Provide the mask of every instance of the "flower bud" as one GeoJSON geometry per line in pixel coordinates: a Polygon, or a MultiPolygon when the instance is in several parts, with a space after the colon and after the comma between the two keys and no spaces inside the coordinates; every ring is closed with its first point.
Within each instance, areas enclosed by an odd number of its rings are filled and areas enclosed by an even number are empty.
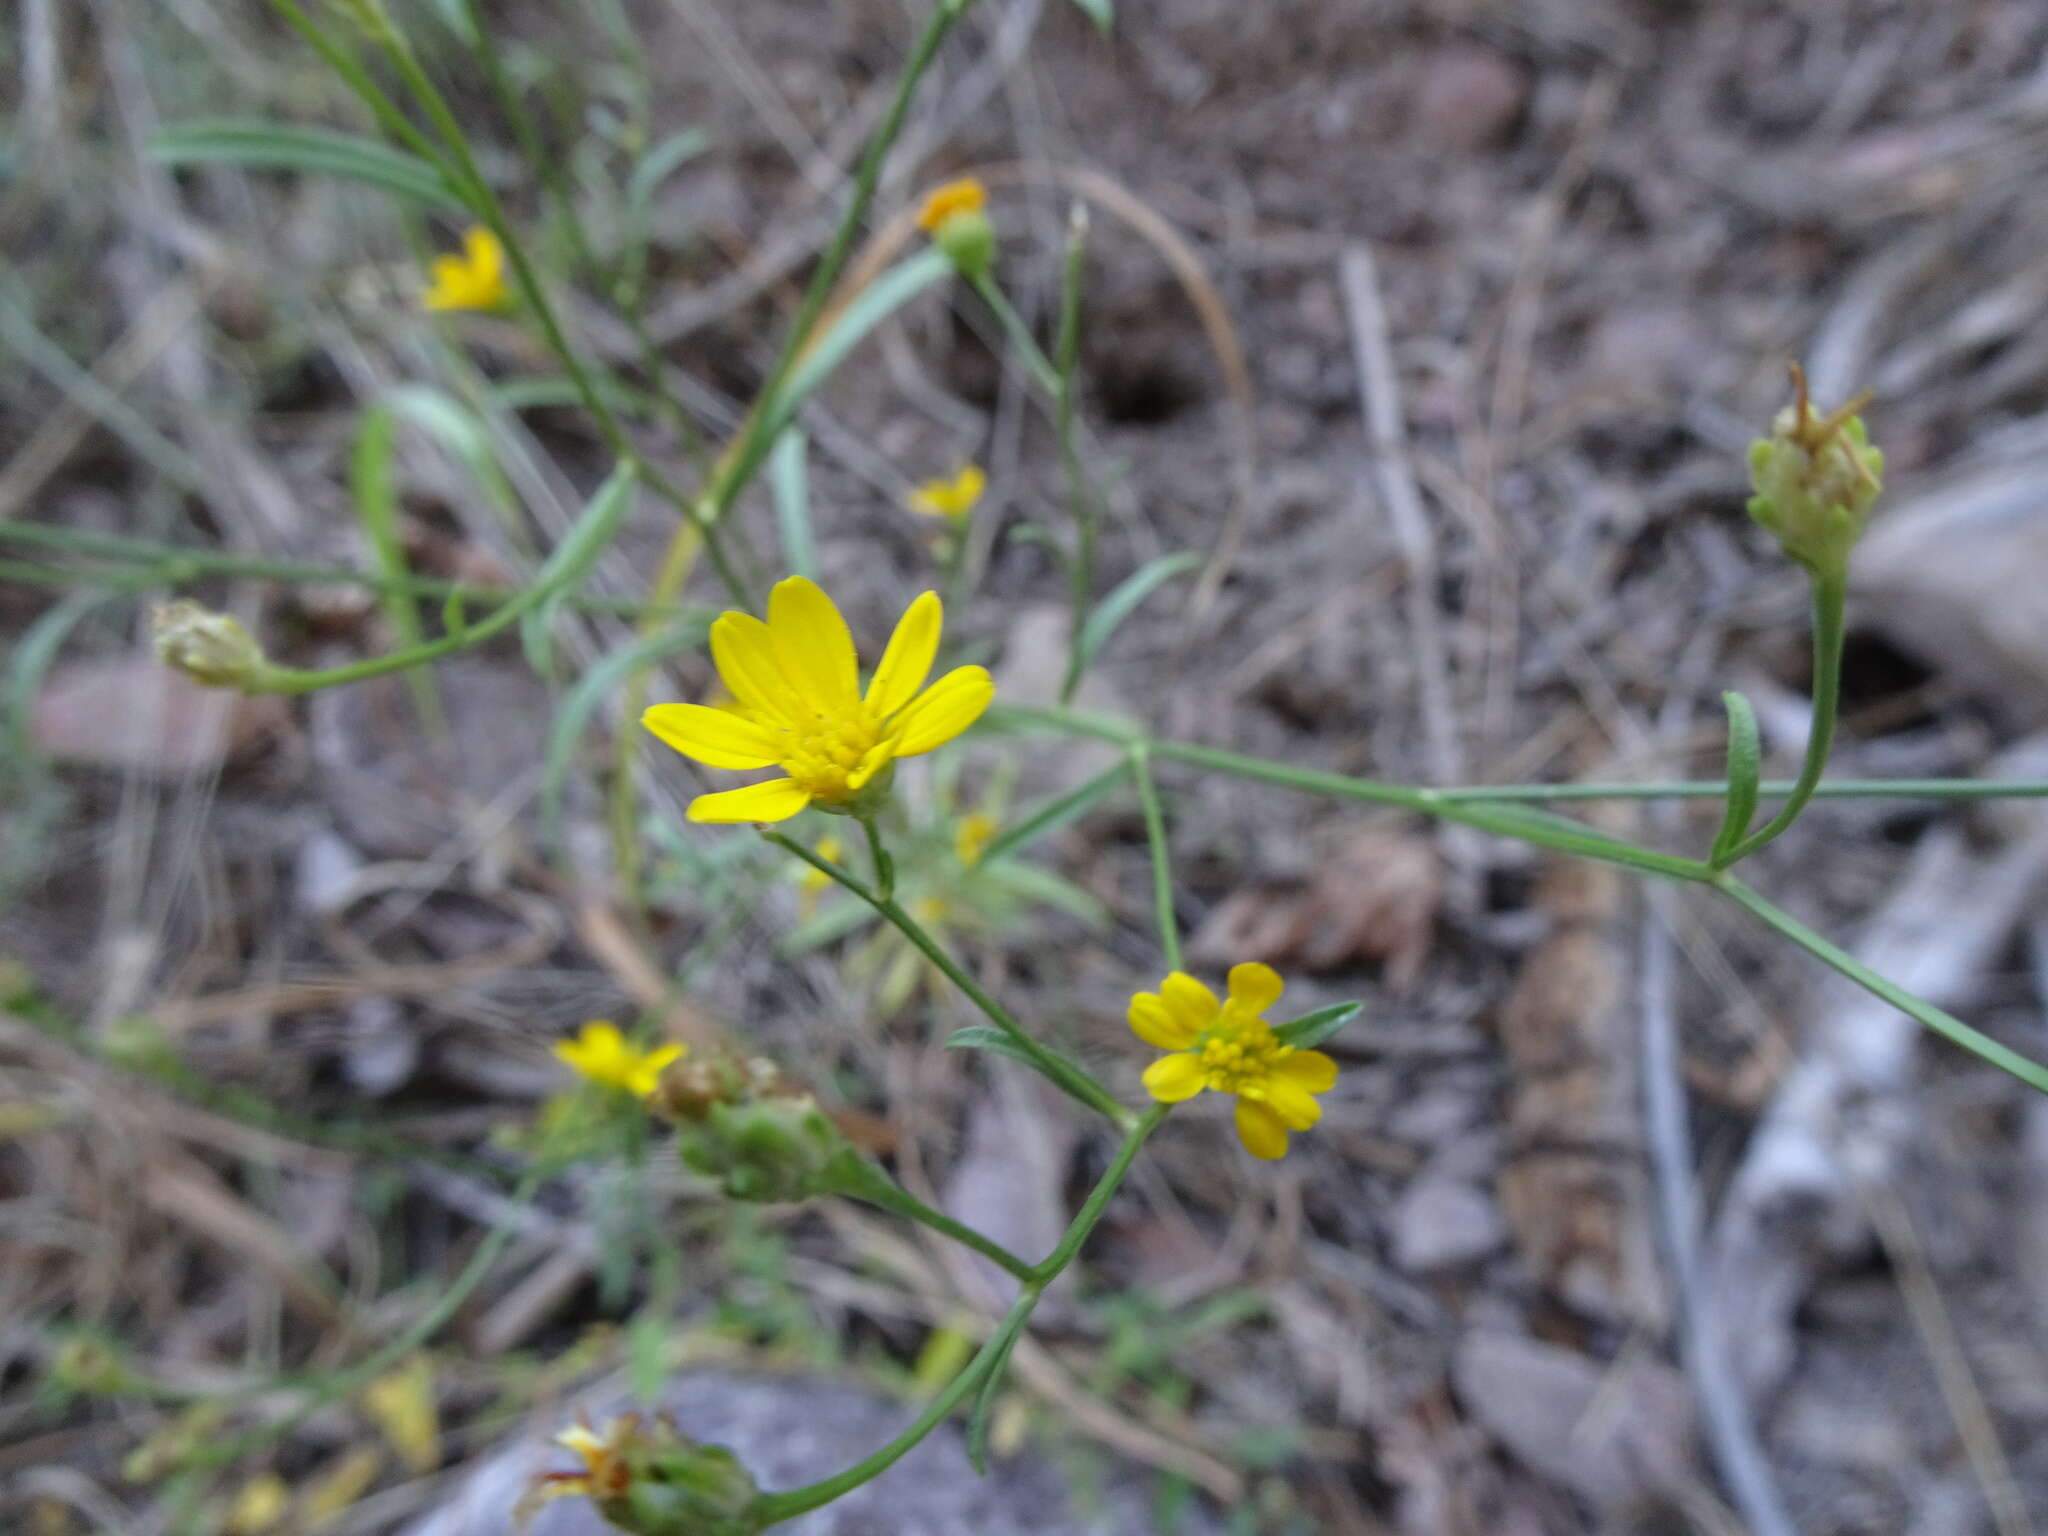
{"type": "Polygon", "coordinates": [[[161,661],[202,685],[245,689],[257,681],[268,668],[267,658],[258,642],[235,617],[208,609],[188,598],[157,606],[150,617],[154,650],[161,661]]]}
{"type": "Polygon", "coordinates": [[[844,1162],[858,1156],[811,1096],[789,1085],[771,1061],[729,1056],[686,1062],[668,1074],[653,1105],[682,1124],[677,1153],[684,1165],[702,1176],[717,1180],[729,1199],[766,1202],[796,1201],[840,1189],[844,1162]]]}
{"type": "Polygon", "coordinates": [[[1862,394],[1823,418],[1814,414],[1802,369],[1793,367],[1795,402],[1779,413],[1770,436],[1753,442],[1748,456],[1755,495],[1747,502],[1750,515],[1777,538],[1785,553],[1815,573],[1840,574],[1881,490],[1882,452],[1869,444],[1866,425],[1857,413],[1869,396],[1862,394]]]}
{"type": "Polygon", "coordinates": [[[630,1413],[612,1421],[600,1433],[581,1426],[558,1436],[558,1443],[576,1452],[584,1464],[584,1471],[544,1475],[522,1502],[517,1517],[523,1519],[539,1505],[564,1496],[587,1496],[607,1523],[634,1536],[752,1536],[761,1526],[752,1513],[759,1492],[753,1477],[728,1448],[694,1442],[664,1416],[649,1423],[630,1413]]]}
{"type": "Polygon", "coordinates": [[[919,211],[918,222],[963,276],[977,280],[989,273],[996,251],[996,235],[985,211],[987,192],[981,182],[969,177],[945,184],[929,195],[919,211]]]}

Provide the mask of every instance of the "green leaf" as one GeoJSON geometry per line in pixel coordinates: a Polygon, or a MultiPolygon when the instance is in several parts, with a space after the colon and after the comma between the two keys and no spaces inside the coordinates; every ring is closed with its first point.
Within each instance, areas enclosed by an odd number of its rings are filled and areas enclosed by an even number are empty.
{"type": "MultiPolygon", "coordinates": [[[[702,643],[708,631],[708,619],[692,616],[617,652],[590,669],[563,700],[550,727],[544,750],[543,772],[539,793],[544,838],[552,845],[559,845],[562,796],[576,743],[597,705],[628,675],[671,654],[702,643]]],[[[748,840],[732,840],[736,845],[748,840]]]]}
{"type": "Polygon", "coordinates": [[[1004,1030],[990,1024],[966,1026],[949,1037],[945,1049],[973,1049],[988,1050],[1021,1062],[1038,1071],[1057,1087],[1091,1108],[1100,1110],[1102,1106],[1083,1071],[1073,1063],[1040,1042],[1036,1049],[1044,1055],[1035,1054],[1004,1030]]]}
{"type": "Polygon", "coordinates": [[[981,879],[1017,898],[1061,911],[1098,930],[1109,926],[1109,912],[1095,896],[1053,872],[1033,863],[1013,863],[983,868],[980,872],[981,879]]]}
{"type": "Polygon", "coordinates": [[[710,145],[709,135],[700,128],[689,128],[677,132],[659,141],[640,157],[629,176],[626,190],[629,203],[636,208],[646,208],[661,183],[683,165],[704,152],[710,145]]]}
{"type": "Polygon", "coordinates": [[[1078,649],[1081,668],[1085,670],[1123,622],[1163,583],[1200,565],[1203,557],[1195,552],[1184,551],[1158,557],[1141,567],[1112,590],[1088,617],[1082,628],[1078,649]]]}
{"type": "Polygon", "coordinates": [[[1114,0],[1074,0],[1075,5],[1096,24],[1099,30],[1107,35],[1112,31],[1114,20],[1114,0]]]}
{"type": "Polygon", "coordinates": [[[321,129],[299,128],[261,121],[214,119],[176,125],[159,131],[149,143],[150,157],[169,165],[220,164],[331,175],[363,183],[403,198],[429,205],[463,207],[467,204],[440,169],[425,160],[374,141],[321,129]]]}
{"type": "MultiPolygon", "coordinates": [[[[419,647],[425,640],[417,606],[404,585],[412,578],[398,530],[396,478],[393,463],[394,413],[389,404],[379,403],[365,414],[351,459],[350,482],[357,515],[382,576],[389,582],[380,600],[388,622],[404,647],[419,647]]],[[[446,736],[446,717],[433,673],[425,667],[413,667],[405,675],[421,724],[433,735],[446,736]]]]}
{"type": "Polygon", "coordinates": [[[791,574],[813,579],[816,574],[816,558],[810,507],[807,470],[807,440],[799,427],[791,426],[779,434],[771,451],[769,466],[770,482],[785,561],[791,574]]]}
{"type": "Polygon", "coordinates": [[[1709,862],[1720,868],[1745,836],[1754,818],[1760,794],[1761,750],[1759,732],[1754,710],[1743,694],[1730,690],[1722,695],[1728,718],[1726,807],[1722,824],[1713,844],[1709,862]]]}
{"type": "Polygon", "coordinates": [[[1022,1330],[1018,1328],[1007,1333],[978,1390],[970,1418],[967,1442],[967,1452],[971,1465],[978,1476],[987,1476],[986,1449],[989,1415],[998,1389],[1022,1330]]]}
{"type": "Polygon", "coordinates": [[[1118,762],[1076,788],[1039,806],[1007,828],[984,849],[982,864],[989,865],[1086,812],[1122,784],[1130,766],[1127,759],[1118,762]]]}
{"type": "Polygon", "coordinates": [[[1362,1012],[1363,1002],[1354,1001],[1327,1006],[1276,1027],[1272,1033],[1283,1043],[1298,1049],[1308,1049],[1319,1045],[1337,1033],[1362,1012]]]}

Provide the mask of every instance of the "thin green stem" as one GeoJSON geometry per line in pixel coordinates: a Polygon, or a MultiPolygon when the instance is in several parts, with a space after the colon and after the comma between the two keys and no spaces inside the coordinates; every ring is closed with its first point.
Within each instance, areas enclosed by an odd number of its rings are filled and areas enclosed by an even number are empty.
{"type": "Polygon", "coordinates": [[[883,896],[847,870],[783,834],[769,831],[762,836],[846,888],[893,925],[998,1027],[1035,1066],[1118,1125],[1129,1126],[1132,1116],[1101,1084],[1077,1064],[1047,1049],[940,947],[930,934],[891,897],[883,896]]]}
{"type": "Polygon", "coordinates": [[[1845,569],[1812,572],[1813,628],[1813,717],[1802,771],[1787,800],[1772,820],[1714,861],[1714,868],[1728,868],[1768,844],[1790,827],[1811,800],[1826,768],[1838,712],[1845,625],[1847,578],[1845,569]]]}
{"type": "Polygon", "coordinates": [[[452,185],[460,186],[460,179],[439,148],[400,111],[355,58],[308,16],[294,0],[269,0],[270,5],[362,100],[384,131],[447,174],[452,185]]]}
{"type": "Polygon", "coordinates": [[[1028,815],[1003,830],[984,850],[981,862],[988,863],[1014,852],[1087,810],[1107,796],[1130,771],[1130,762],[1126,757],[1075,788],[1040,805],[1028,815]]]}
{"type": "Polygon", "coordinates": [[[1093,595],[1100,512],[1093,486],[1089,483],[1081,461],[1075,430],[1075,382],[1078,357],[1081,285],[1085,248],[1086,222],[1078,203],[1069,227],[1057,339],[1057,387],[1055,424],[1060,456],[1077,528],[1076,546],[1070,564],[1071,604],[1072,608],[1068,663],[1062,682],[1060,703],[1070,703],[1079,686],[1086,661],[1085,642],[1087,623],[1093,595]]]}
{"type": "Polygon", "coordinates": [[[1998,1042],[1945,1011],[1921,999],[1861,963],[1856,958],[1782,910],[1726,871],[1712,878],[1709,883],[1786,938],[1800,946],[1843,975],[1958,1046],[2041,1092],[2048,1093],[2048,1069],[1998,1042]]]}
{"type": "Polygon", "coordinates": [[[859,818],[865,833],[879,898],[886,903],[893,898],[895,877],[894,861],[884,845],[876,818],[871,815],[859,818]]]}
{"type": "Polygon", "coordinates": [[[1029,327],[992,274],[984,273],[970,279],[971,284],[996,317],[1008,341],[1018,354],[1034,382],[1050,401],[1056,404],[1061,392],[1060,372],[1041,348],[1029,327]]]}
{"type": "Polygon", "coordinates": [[[1026,1284],[1036,1279],[1036,1268],[984,1234],[957,1221],[909,1194],[882,1170],[856,1154],[851,1154],[836,1168],[838,1193],[858,1199],[919,1223],[980,1253],[1026,1284]]]}
{"type": "Polygon", "coordinates": [[[1127,758],[1136,788],[1146,828],[1149,847],[1155,912],[1163,951],[1170,971],[1182,970],[1182,954],[1174,903],[1170,853],[1162,808],[1151,772],[1147,749],[1133,748],[1127,758]]]}
{"type": "Polygon", "coordinates": [[[909,1426],[878,1451],[835,1476],[807,1486],[759,1497],[750,1511],[759,1530],[827,1505],[886,1471],[924,1439],[1006,1359],[1045,1290],[1075,1258],[1101,1218],[1143,1144],[1168,1114],[1169,1106],[1156,1105],[1130,1127],[1111,1164],[1072,1221],[1056,1248],[1037,1269],[996,1329],[968,1363],[909,1426]]]}

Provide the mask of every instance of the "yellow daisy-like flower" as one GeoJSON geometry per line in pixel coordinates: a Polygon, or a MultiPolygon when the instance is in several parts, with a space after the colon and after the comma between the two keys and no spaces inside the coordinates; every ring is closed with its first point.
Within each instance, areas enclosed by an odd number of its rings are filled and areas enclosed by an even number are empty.
{"type": "Polygon", "coordinates": [[[1127,1018],[1139,1038],[1171,1054],[1153,1063],[1144,1074],[1144,1085],[1156,1101],[1174,1104],[1211,1089],[1237,1096],[1236,1125],[1245,1148],[1260,1159],[1277,1160],[1287,1152],[1289,1131],[1304,1131],[1319,1121],[1322,1109],[1314,1097],[1334,1085],[1337,1067],[1333,1059],[1320,1051],[1293,1048],[1280,1040],[1263,1016],[1283,994],[1284,982],[1269,965],[1244,962],[1228,972],[1228,1000],[1220,1003],[1208,985],[1178,970],[1165,978],[1159,992],[1134,994],[1127,1018]]]}
{"type": "Polygon", "coordinates": [[[430,311],[489,310],[503,307],[507,300],[504,248],[495,233],[477,225],[465,232],[465,255],[448,254],[437,257],[431,265],[431,283],[423,296],[424,307],[430,311]]]}
{"type": "Polygon", "coordinates": [[[928,233],[935,232],[954,216],[964,213],[979,213],[985,209],[988,199],[986,187],[977,178],[967,177],[944,183],[929,194],[921,205],[917,220],[917,228],[928,233]]]}
{"type": "Polygon", "coordinates": [[[942,477],[923,482],[914,489],[906,501],[911,511],[930,516],[940,517],[957,524],[965,522],[986,490],[986,474],[980,467],[968,463],[950,478],[942,477]]]}
{"type": "Polygon", "coordinates": [[[687,809],[690,820],[707,823],[764,823],[784,821],[811,805],[843,814],[858,811],[884,786],[893,761],[927,753],[964,732],[979,718],[993,697],[993,681],[983,666],[960,666],[924,687],[938,647],[943,610],[936,592],[920,594],[902,615],[863,694],[858,687],[856,652],[846,622],[828,596],[808,579],[792,576],[771,591],[766,623],[744,612],[726,611],[710,628],[713,663],[736,702],[724,710],[678,702],[653,706],[642,715],[645,727],[674,750],[712,767],[744,770],[781,766],[786,776],[734,790],[698,796],[687,809]]]}
{"type": "Polygon", "coordinates": [[[556,1043],[552,1053],[589,1081],[645,1098],[656,1090],[662,1071],[686,1054],[686,1047],[676,1043],[643,1051],[630,1043],[612,1021],[598,1020],[585,1023],[576,1039],[556,1043]]]}
{"type": "Polygon", "coordinates": [[[998,824],[994,817],[979,811],[963,817],[955,828],[954,839],[954,850],[961,864],[970,868],[977,864],[998,831],[998,824]]]}

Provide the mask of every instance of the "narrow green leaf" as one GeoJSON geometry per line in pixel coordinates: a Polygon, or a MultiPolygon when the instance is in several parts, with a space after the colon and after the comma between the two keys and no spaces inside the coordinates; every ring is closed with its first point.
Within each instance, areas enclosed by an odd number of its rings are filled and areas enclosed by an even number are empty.
{"type": "Polygon", "coordinates": [[[971,1466],[978,1476],[987,1476],[986,1451],[989,1415],[997,1392],[1022,1329],[1016,1329],[1006,1334],[978,1390],[971,1413],[967,1439],[967,1452],[971,1466]]]}
{"type": "Polygon", "coordinates": [[[1274,1028],[1273,1034],[1284,1043],[1299,1049],[1307,1049],[1319,1045],[1337,1033],[1362,1012],[1363,1002],[1354,1001],[1324,1007],[1274,1028]]]}
{"type": "Polygon", "coordinates": [[[1004,830],[983,850],[982,863],[991,864],[1084,813],[1120,786],[1129,770],[1129,759],[1123,759],[1079,786],[1042,804],[1004,830]]]}
{"type": "Polygon", "coordinates": [[[807,440],[801,429],[793,425],[779,434],[770,455],[769,475],[785,562],[791,574],[815,579],[816,561],[807,474],[807,440]]]}
{"type": "Polygon", "coordinates": [[[619,651],[592,667],[567,694],[557,711],[546,739],[539,796],[544,837],[550,845],[559,846],[562,796],[576,744],[596,706],[630,674],[676,652],[702,643],[708,631],[708,620],[694,615],[619,651]]]}
{"type": "Polygon", "coordinates": [[[621,463],[594,494],[581,517],[539,570],[536,586],[550,596],[572,590],[615,536],[633,502],[638,473],[630,463],[621,463]]]}
{"type": "Polygon", "coordinates": [[[374,141],[321,129],[302,128],[261,121],[213,119],[175,125],[158,132],[149,142],[150,157],[169,165],[219,164],[330,175],[359,182],[410,200],[431,205],[461,207],[467,204],[439,168],[425,160],[374,141]]]}
{"type": "Polygon", "coordinates": [[[628,178],[627,195],[629,203],[636,208],[645,208],[662,182],[688,161],[703,153],[711,145],[709,135],[700,128],[688,128],[666,137],[647,150],[638,160],[628,178]]]}
{"type": "Polygon", "coordinates": [[[1109,593],[1090,615],[1082,628],[1078,651],[1081,667],[1085,670],[1123,622],[1163,583],[1200,565],[1203,557],[1195,552],[1184,551],[1157,557],[1134,572],[1109,593]]]}
{"type": "Polygon", "coordinates": [[[1726,807],[1723,822],[1711,848],[1710,862],[1719,868],[1745,836],[1754,818],[1760,795],[1761,746],[1757,721],[1752,706],[1743,694],[1730,690],[1722,695],[1728,718],[1726,807]]]}
{"type": "Polygon", "coordinates": [[[1100,31],[1107,35],[1112,31],[1114,20],[1114,9],[1113,0],[1074,0],[1075,5],[1094,22],[1100,31]]]}
{"type": "Polygon", "coordinates": [[[462,586],[457,585],[448,592],[441,611],[441,621],[444,632],[450,637],[459,639],[467,634],[469,626],[465,603],[466,595],[462,586]]]}
{"type": "MultiPolygon", "coordinates": [[[[388,582],[380,601],[387,620],[403,647],[420,647],[425,638],[417,606],[405,587],[411,578],[398,528],[398,502],[394,464],[394,413],[388,403],[380,403],[365,413],[351,458],[350,484],[357,515],[382,577],[388,582]]],[[[407,684],[422,725],[435,736],[446,736],[446,716],[433,673],[423,666],[407,671],[407,684]]]]}
{"type": "Polygon", "coordinates": [[[949,1037],[945,1049],[981,1049],[1004,1055],[1032,1067],[1056,1086],[1092,1109],[1100,1110],[1101,1106],[1088,1083],[1087,1075],[1061,1055],[1039,1042],[1038,1049],[1044,1053],[1042,1058],[1028,1050],[1007,1032],[993,1025],[984,1024],[964,1027],[949,1037]]]}

